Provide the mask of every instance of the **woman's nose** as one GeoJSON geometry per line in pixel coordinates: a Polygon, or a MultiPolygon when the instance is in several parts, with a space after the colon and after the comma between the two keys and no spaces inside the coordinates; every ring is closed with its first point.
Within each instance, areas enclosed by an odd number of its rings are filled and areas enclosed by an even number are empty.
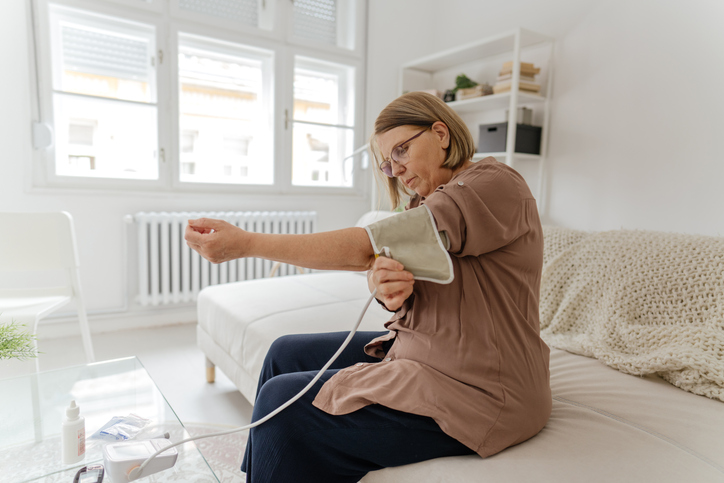
{"type": "Polygon", "coordinates": [[[391,167],[393,176],[396,177],[405,172],[405,167],[402,165],[393,160],[391,160],[391,167]]]}

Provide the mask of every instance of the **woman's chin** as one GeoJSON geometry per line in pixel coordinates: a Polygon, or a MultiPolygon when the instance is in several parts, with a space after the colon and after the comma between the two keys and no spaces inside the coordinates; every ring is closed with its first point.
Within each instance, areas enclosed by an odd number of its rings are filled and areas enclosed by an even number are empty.
{"type": "Polygon", "coordinates": [[[431,194],[431,192],[427,190],[423,190],[413,189],[414,192],[418,195],[423,198],[425,198],[431,194]]]}

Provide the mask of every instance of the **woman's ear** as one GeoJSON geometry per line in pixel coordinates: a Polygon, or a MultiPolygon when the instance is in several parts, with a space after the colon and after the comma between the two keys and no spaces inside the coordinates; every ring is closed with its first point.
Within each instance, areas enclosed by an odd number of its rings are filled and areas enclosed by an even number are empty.
{"type": "Polygon", "coordinates": [[[447,125],[441,121],[436,121],[431,127],[432,132],[435,134],[439,141],[442,149],[446,150],[450,145],[450,135],[449,130],[447,125]]]}

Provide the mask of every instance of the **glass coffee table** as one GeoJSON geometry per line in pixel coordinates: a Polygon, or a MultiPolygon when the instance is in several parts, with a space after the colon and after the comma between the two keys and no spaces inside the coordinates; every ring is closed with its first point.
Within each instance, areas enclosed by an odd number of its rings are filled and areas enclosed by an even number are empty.
{"type": "MultiPolygon", "coordinates": [[[[177,442],[190,436],[139,360],[133,357],[128,358],[60,369],[0,380],[0,479],[3,483],[26,482],[72,482],[75,474],[81,467],[92,464],[103,464],[101,444],[87,439],[85,459],[73,465],[63,465],[61,459],[60,431],[63,418],[71,400],[75,400],[85,418],[86,438],[90,436],[113,417],[134,414],[150,420],[138,438],[148,437],[169,432],[171,442],[177,442]]],[[[137,480],[143,482],[188,481],[199,482],[219,482],[195,444],[190,442],[176,448],[180,454],[174,467],[137,480]]],[[[106,475],[104,482],[121,483],[113,481],[106,475]]]]}

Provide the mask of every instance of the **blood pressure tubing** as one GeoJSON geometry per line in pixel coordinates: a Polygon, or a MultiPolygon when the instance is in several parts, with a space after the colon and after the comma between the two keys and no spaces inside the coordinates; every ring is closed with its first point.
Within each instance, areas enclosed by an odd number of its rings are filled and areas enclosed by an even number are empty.
{"type": "Polygon", "coordinates": [[[324,373],[339,356],[349,343],[356,332],[369,306],[377,294],[377,290],[374,290],[367,301],[358,319],[345,340],[336,352],[324,366],[319,371],[309,384],[293,397],[263,418],[251,424],[241,427],[221,432],[188,438],[177,443],[172,444],[161,449],[149,457],[139,466],[132,469],[128,476],[128,480],[132,481],[142,477],[142,473],[150,461],[158,455],[171,448],[192,441],[212,437],[225,435],[253,428],[260,425],[269,420],[303,396],[320,379],[324,373]]]}

